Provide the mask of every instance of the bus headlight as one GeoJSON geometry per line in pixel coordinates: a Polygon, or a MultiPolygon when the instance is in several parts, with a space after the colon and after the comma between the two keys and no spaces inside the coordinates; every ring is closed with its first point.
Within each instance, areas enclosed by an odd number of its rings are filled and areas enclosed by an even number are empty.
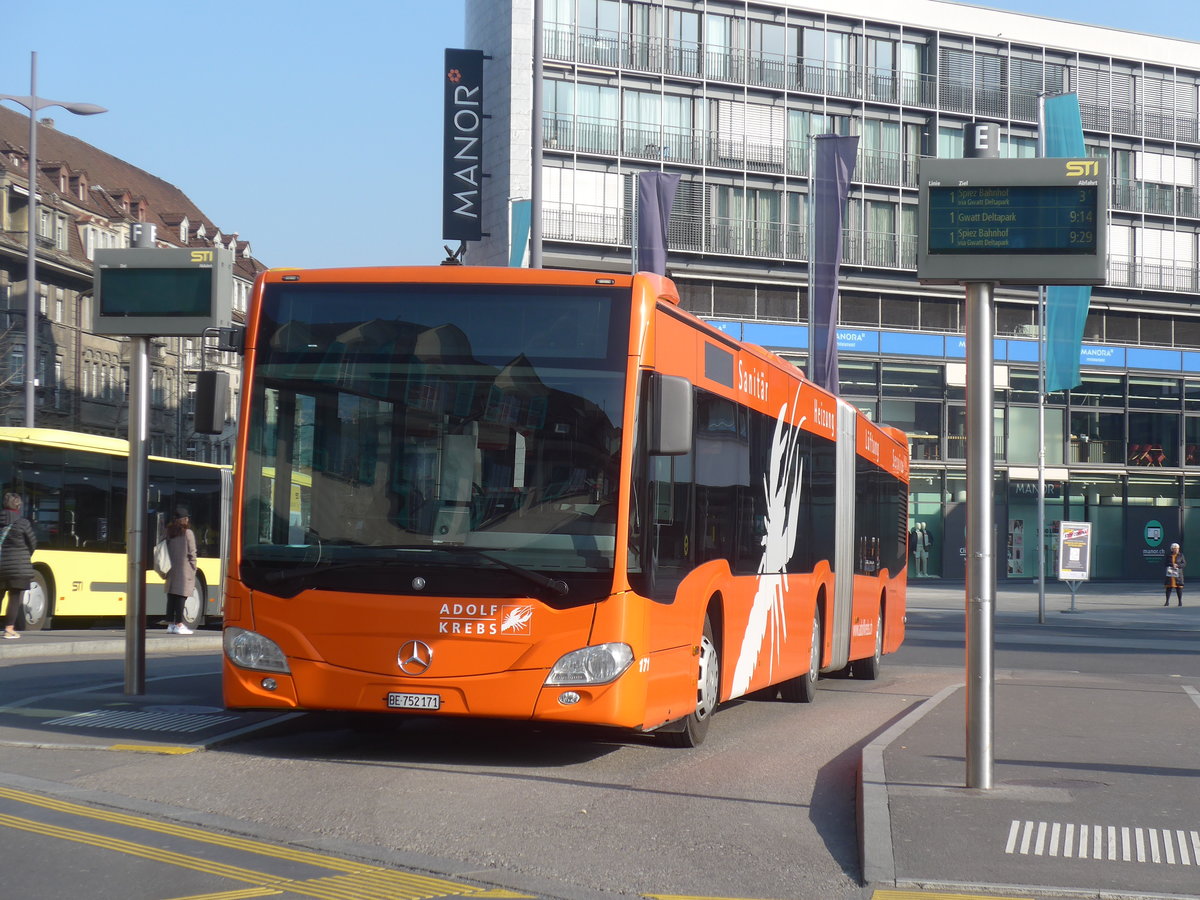
{"type": "Polygon", "coordinates": [[[230,626],[223,631],[223,646],[226,656],[236,665],[243,668],[266,671],[291,673],[286,658],[277,644],[260,634],[244,629],[230,626]]]}
{"type": "Polygon", "coordinates": [[[600,645],[583,648],[564,655],[554,665],[545,681],[545,685],[592,685],[609,683],[619,677],[633,662],[633,652],[629,645],[622,643],[607,643],[600,645]]]}

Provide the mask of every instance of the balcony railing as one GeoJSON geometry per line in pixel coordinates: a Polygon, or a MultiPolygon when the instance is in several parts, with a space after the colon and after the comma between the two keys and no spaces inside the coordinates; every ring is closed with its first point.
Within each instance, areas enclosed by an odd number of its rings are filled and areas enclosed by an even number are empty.
{"type": "MultiPolygon", "coordinates": [[[[916,74],[837,63],[828,64],[753,50],[733,49],[687,41],[668,40],[614,31],[575,28],[569,25],[551,24],[544,28],[544,54],[551,59],[604,67],[711,80],[927,108],[1037,122],[1037,92],[1010,85],[981,85],[971,81],[940,80],[931,74],[916,74]]],[[[1200,129],[1196,111],[1162,110],[1150,107],[1080,101],[1084,128],[1164,139],[1196,142],[1200,129]]]]}
{"type": "MultiPolygon", "coordinates": [[[[782,139],[771,139],[671,126],[656,126],[564,114],[547,114],[543,120],[543,145],[545,149],[590,153],[731,169],[807,177],[810,168],[811,142],[782,139]]],[[[919,156],[860,147],[855,172],[855,181],[894,186],[916,186],[919,156]]]]}

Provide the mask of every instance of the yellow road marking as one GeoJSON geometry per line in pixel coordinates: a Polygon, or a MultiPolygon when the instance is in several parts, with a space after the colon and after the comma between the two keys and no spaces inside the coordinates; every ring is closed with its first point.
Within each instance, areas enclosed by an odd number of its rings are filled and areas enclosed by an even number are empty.
{"type": "Polygon", "coordinates": [[[182,854],[124,840],[21,818],[0,813],[0,825],[28,832],[75,842],[214,875],[266,886],[277,886],[288,879],[235,866],[204,860],[189,854],[182,854]]]}
{"type": "Polygon", "coordinates": [[[328,857],[312,852],[277,846],[239,837],[217,834],[196,828],[155,821],[128,814],[91,808],[72,803],[8,788],[0,787],[0,797],[82,817],[174,836],[237,850],[344,872],[372,871],[375,867],[360,863],[328,857]]]}
{"type": "Polygon", "coordinates": [[[202,748],[193,746],[183,746],[116,744],[105,748],[111,751],[119,751],[153,753],[169,755],[184,755],[196,752],[202,748]]]}
{"type": "Polygon", "coordinates": [[[477,891],[469,886],[435,878],[377,868],[322,878],[299,880],[278,876],[119,839],[7,815],[0,813],[0,825],[41,835],[75,842],[216,876],[253,884],[269,890],[256,896],[266,896],[286,892],[324,900],[345,900],[356,897],[386,897],[390,900],[424,900],[435,897],[473,895],[477,891]]]}
{"type": "Polygon", "coordinates": [[[187,897],[172,898],[172,900],[250,900],[254,898],[280,895],[284,891],[271,888],[249,888],[196,895],[191,895],[187,897]]]}
{"type": "Polygon", "coordinates": [[[256,887],[204,895],[180,900],[232,900],[289,893],[326,900],[344,900],[348,897],[383,897],[407,900],[448,896],[515,898],[527,896],[501,890],[485,890],[440,878],[403,872],[238,837],[217,835],[200,829],[158,822],[133,815],[95,809],[0,786],[0,797],[40,808],[185,839],[276,859],[337,871],[338,875],[302,880],[296,880],[129,841],[0,813],[0,826],[87,845],[246,883],[256,887]]]}

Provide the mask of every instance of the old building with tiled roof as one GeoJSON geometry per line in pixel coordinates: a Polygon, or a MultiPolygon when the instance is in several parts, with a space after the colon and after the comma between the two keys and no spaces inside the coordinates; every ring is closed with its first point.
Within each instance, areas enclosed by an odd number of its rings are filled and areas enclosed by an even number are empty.
{"type": "MultiPolygon", "coordinates": [[[[249,242],[216,226],[179,188],[90,144],[56,130],[52,120],[42,118],[38,133],[37,307],[38,311],[36,425],[123,437],[127,432],[128,340],[91,334],[93,261],[96,249],[130,247],[133,226],[153,226],[158,247],[226,247],[234,253],[234,317],[243,316],[251,284],[264,266],[255,259],[249,242]]],[[[26,263],[28,251],[28,116],[0,106],[0,425],[19,425],[24,423],[24,367],[26,340],[26,263]]],[[[190,399],[201,360],[200,339],[170,337],[151,341],[151,453],[228,463],[232,450],[233,422],[220,437],[193,434],[190,399]]],[[[239,377],[233,357],[208,349],[204,365],[228,368],[235,400],[239,377]]]]}

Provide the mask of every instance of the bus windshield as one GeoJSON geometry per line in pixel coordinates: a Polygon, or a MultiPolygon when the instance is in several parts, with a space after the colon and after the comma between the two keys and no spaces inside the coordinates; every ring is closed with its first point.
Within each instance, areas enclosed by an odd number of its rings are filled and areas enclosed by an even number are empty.
{"type": "Polygon", "coordinates": [[[266,285],[255,342],[244,490],[241,575],[250,586],[286,595],[311,586],[372,592],[481,595],[528,594],[539,582],[553,584],[552,597],[573,581],[611,584],[616,530],[615,514],[628,348],[630,291],[611,287],[323,283],[266,285]]]}

